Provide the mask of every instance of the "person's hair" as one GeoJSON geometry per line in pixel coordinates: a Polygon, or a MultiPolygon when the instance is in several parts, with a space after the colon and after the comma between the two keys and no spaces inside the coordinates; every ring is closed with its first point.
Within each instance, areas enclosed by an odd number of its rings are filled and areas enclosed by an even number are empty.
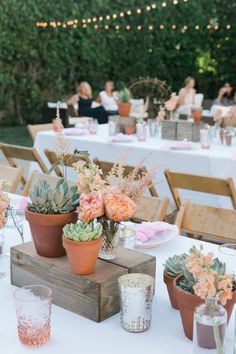
{"type": "Polygon", "coordinates": [[[189,77],[186,78],[184,82],[185,86],[187,86],[188,85],[190,81],[194,80],[194,78],[189,76],[189,77]]]}
{"type": "Polygon", "coordinates": [[[86,88],[87,92],[89,98],[92,98],[92,91],[91,87],[89,83],[85,81],[83,81],[79,84],[78,89],[78,93],[80,94],[82,93],[82,89],[85,88],[86,88]]]}
{"type": "Polygon", "coordinates": [[[104,83],[106,84],[104,85],[109,84],[112,86],[112,91],[114,88],[114,82],[110,80],[108,80],[104,83]]]}

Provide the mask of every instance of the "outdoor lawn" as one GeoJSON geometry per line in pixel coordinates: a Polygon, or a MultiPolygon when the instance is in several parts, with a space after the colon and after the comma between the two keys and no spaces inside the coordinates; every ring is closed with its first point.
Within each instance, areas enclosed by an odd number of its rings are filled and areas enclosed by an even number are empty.
{"type": "Polygon", "coordinates": [[[1,127],[3,126],[0,127],[0,142],[18,145],[29,146],[30,148],[33,144],[31,137],[30,137],[26,126],[1,127]]]}

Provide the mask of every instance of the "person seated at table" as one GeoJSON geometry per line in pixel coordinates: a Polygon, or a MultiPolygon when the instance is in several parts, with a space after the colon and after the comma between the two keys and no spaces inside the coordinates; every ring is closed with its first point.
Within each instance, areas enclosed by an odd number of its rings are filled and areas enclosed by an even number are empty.
{"type": "Polygon", "coordinates": [[[94,103],[93,99],[92,98],[92,91],[91,87],[88,82],[84,81],[79,84],[77,94],[73,95],[67,102],[68,105],[72,105],[74,106],[78,102],[78,106],[79,116],[83,116],[90,117],[97,119],[98,123],[100,124],[104,124],[108,122],[108,115],[106,111],[103,106],[93,107],[94,103]]]}
{"type": "Polygon", "coordinates": [[[226,82],[223,87],[219,90],[217,98],[214,100],[213,105],[230,106],[236,103],[234,100],[235,100],[235,92],[233,87],[231,83],[227,82],[226,82]]]}
{"type": "Polygon", "coordinates": [[[117,115],[118,113],[118,103],[117,105],[118,96],[117,92],[114,92],[114,83],[111,81],[107,81],[105,84],[105,90],[104,90],[99,93],[99,97],[98,99],[99,101],[106,111],[108,115],[117,115]]]}
{"type": "Polygon", "coordinates": [[[180,89],[178,97],[179,97],[178,106],[177,112],[181,114],[191,114],[191,109],[194,107],[195,103],[195,96],[196,92],[195,87],[195,80],[191,77],[187,77],[185,81],[185,85],[184,87],[180,89]]]}

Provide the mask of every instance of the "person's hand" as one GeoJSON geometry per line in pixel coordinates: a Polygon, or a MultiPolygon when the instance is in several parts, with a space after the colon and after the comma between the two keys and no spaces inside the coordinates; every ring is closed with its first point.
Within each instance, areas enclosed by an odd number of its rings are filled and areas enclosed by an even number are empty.
{"type": "Polygon", "coordinates": [[[227,89],[224,87],[222,87],[219,91],[219,92],[218,96],[221,97],[227,92],[227,89]]]}

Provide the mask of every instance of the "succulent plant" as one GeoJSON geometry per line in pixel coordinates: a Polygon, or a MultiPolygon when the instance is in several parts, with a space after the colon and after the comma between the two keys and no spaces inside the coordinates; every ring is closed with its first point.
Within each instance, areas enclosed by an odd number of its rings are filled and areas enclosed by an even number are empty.
{"type": "Polygon", "coordinates": [[[123,103],[128,103],[131,99],[131,94],[129,90],[130,89],[125,88],[119,92],[119,101],[123,103]]]}
{"type": "Polygon", "coordinates": [[[177,255],[172,256],[174,257],[169,257],[163,265],[166,273],[170,276],[172,277],[176,277],[180,275],[183,275],[183,267],[187,257],[187,254],[183,253],[185,254],[177,255]]]}
{"type": "Polygon", "coordinates": [[[66,180],[60,179],[57,183],[54,189],[48,182],[44,180],[40,180],[33,188],[30,192],[30,198],[32,203],[28,204],[28,210],[35,213],[44,214],[63,214],[68,213],[74,211],[79,202],[79,195],[77,190],[77,186],[69,186],[66,180]]]}
{"type": "Polygon", "coordinates": [[[70,240],[82,242],[89,241],[97,240],[101,235],[103,230],[102,225],[98,223],[96,224],[92,222],[91,223],[87,223],[80,221],[79,223],[75,224],[67,224],[63,229],[64,237],[70,240]]]}

